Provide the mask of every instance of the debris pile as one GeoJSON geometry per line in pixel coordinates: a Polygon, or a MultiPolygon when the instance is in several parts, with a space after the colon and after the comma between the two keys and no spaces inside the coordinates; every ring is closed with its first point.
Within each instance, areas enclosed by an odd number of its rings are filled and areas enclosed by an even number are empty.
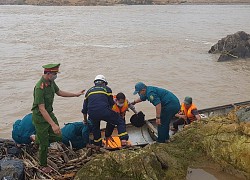
{"type": "Polygon", "coordinates": [[[21,171],[23,172],[19,173],[18,179],[54,179],[58,180],[73,179],[76,173],[83,165],[89,161],[98,153],[103,153],[107,151],[105,149],[101,149],[101,151],[97,152],[93,149],[89,148],[90,149],[84,148],[76,151],[60,143],[52,143],[49,148],[48,157],[48,161],[47,159],[48,166],[52,168],[54,172],[48,173],[43,172],[39,166],[38,155],[38,148],[35,144],[22,146],[21,148],[16,147],[14,142],[10,140],[0,140],[0,163],[5,164],[3,163],[9,162],[5,169],[5,173],[3,167],[1,167],[0,175],[1,179],[3,177],[7,178],[8,176],[15,177],[17,176],[17,170],[21,171]],[[18,168],[14,168],[14,163],[18,162],[23,165],[20,170],[20,164],[18,168]],[[7,173],[6,169],[10,170],[10,166],[12,171],[7,173]],[[12,165],[8,164],[12,163],[12,165]]]}

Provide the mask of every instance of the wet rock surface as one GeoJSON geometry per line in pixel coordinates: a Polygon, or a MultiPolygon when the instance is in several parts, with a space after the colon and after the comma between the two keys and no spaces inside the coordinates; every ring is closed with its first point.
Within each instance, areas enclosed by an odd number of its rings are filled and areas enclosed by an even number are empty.
{"type": "Polygon", "coordinates": [[[239,31],[239,32],[226,36],[228,37],[223,38],[220,40],[214,45],[211,48],[208,52],[214,54],[219,53],[221,54],[218,60],[219,61],[226,61],[234,59],[245,58],[250,58],[250,35],[243,31],[239,31]]]}
{"type": "Polygon", "coordinates": [[[18,159],[14,159],[7,157],[9,158],[4,158],[0,160],[0,179],[1,179],[16,180],[14,179],[23,180],[24,178],[24,165],[22,161],[18,159]]]}
{"type": "Polygon", "coordinates": [[[178,179],[185,179],[185,163],[183,164],[182,162],[175,159],[168,154],[163,144],[154,144],[138,151],[124,150],[106,153],[105,155],[99,155],[92,161],[82,168],[76,175],[75,179],[89,178],[100,179],[166,179],[171,179],[174,177],[178,179]],[[175,167],[179,167],[178,169],[175,167]]]}
{"type": "Polygon", "coordinates": [[[10,140],[2,139],[0,139],[0,179],[13,180],[17,179],[20,180],[24,179],[24,166],[23,161],[17,158],[21,152],[19,148],[16,147],[14,141],[10,140]]]}
{"type": "Polygon", "coordinates": [[[209,156],[222,167],[227,171],[233,174],[245,177],[246,179],[250,179],[250,122],[242,122],[238,119],[236,115],[238,111],[232,111],[228,116],[224,117],[215,117],[208,120],[204,126],[200,126],[200,124],[197,124],[197,133],[203,136],[201,141],[203,150],[209,156]]]}
{"type": "Polygon", "coordinates": [[[234,179],[250,179],[250,122],[242,122],[237,118],[237,113],[242,111],[243,115],[246,111],[242,110],[235,110],[226,116],[220,117],[215,117],[203,120],[199,122],[192,123],[189,127],[184,129],[173,136],[171,143],[161,144],[156,143],[137,150],[136,151],[126,150],[117,151],[99,155],[82,167],[82,168],[76,175],[75,179],[78,180],[85,178],[104,179],[185,179],[186,177],[188,167],[193,166],[197,168],[204,166],[205,163],[209,162],[213,164],[212,167],[219,168],[224,171],[231,174],[234,179]]]}
{"type": "Polygon", "coordinates": [[[236,114],[238,119],[239,119],[240,122],[250,122],[250,106],[246,106],[248,107],[240,108],[242,109],[238,110],[236,114]]]}

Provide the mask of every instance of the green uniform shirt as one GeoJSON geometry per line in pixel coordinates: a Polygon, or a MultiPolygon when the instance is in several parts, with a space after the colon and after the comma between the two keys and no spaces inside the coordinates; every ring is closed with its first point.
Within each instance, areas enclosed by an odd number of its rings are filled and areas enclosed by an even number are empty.
{"type": "Polygon", "coordinates": [[[41,104],[45,104],[45,108],[49,114],[50,113],[53,112],[53,107],[52,107],[54,99],[54,95],[60,90],[54,81],[47,81],[42,77],[37,83],[35,87],[34,88],[33,97],[34,95],[34,100],[32,110],[34,115],[38,115],[41,116],[38,105],[41,104]]]}

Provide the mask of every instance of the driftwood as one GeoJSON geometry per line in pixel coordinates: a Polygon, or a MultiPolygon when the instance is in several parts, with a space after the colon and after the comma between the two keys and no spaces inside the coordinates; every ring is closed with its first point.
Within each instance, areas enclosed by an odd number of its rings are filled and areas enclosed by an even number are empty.
{"type": "Polygon", "coordinates": [[[92,150],[91,152],[91,149],[88,149],[84,155],[79,157],[80,158],[73,159],[67,162],[69,163],[73,163],[77,162],[82,161],[82,160],[87,158],[90,153],[91,155],[92,150]]]}
{"type": "MultiPolygon", "coordinates": [[[[110,152],[102,147],[98,152],[93,148],[84,148],[77,151],[68,147],[61,143],[54,143],[49,147],[48,152],[47,163],[49,167],[53,170],[51,173],[46,173],[42,171],[40,167],[38,157],[38,146],[34,144],[30,145],[22,145],[22,147],[18,148],[19,154],[14,157],[23,160],[24,168],[25,180],[38,179],[44,179],[67,180],[73,180],[76,174],[83,166],[97,155],[97,154],[110,152]]],[[[9,156],[14,156],[8,153],[8,147],[15,147],[15,142],[11,141],[6,140],[6,141],[0,139],[0,159],[9,156]]]]}
{"type": "MultiPolygon", "coordinates": [[[[85,148],[75,151],[73,149],[69,148],[63,144],[59,143],[53,143],[53,145],[49,147],[48,152],[47,164],[53,171],[50,173],[46,173],[42,171],[39,165],[38,154],[38,147],[34,145],[25,145],[19,148],[20,152],[15,158],[23,159],[24,167],[25,180],[36,179],[46,179],[65,180],[69,180],[74,179],[76,172],[80,170],[87,162],[91,160],[95,152],[95,150],[85,148]]],[[[0,159],[9,156],[8,151],[8,147],[15,147],[15,143],[11,141],[6,140],[6,141],[0,139],[0,159]]]]}
{"type": "Polygon", "coordinates": [[[55,176],[54,178],[57,180],[61,180],[74,178],[74,177],[76,173],[77,172],[70,172],[72,173],[65,174],[61,176],[55,176]]]}

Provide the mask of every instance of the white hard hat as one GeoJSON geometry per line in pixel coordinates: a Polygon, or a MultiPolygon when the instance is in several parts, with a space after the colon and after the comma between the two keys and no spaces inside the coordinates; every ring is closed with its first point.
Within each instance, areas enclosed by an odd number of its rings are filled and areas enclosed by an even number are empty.
{"type": "Polygon", "coordinates": [[[97,75],[95,78],[94,82],[99,81],[104,81],[107,85],[108,83],[104,75],[97,75]]]}

